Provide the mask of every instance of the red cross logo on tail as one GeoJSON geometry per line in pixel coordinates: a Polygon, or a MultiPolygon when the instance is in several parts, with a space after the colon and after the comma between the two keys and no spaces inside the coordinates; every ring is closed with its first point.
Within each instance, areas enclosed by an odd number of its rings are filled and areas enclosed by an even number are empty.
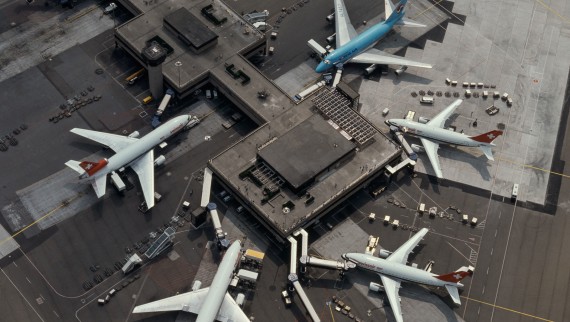
{"type": "Polygon", "coordinates": [[[96,162],[84,161],[79,164],[81,168],[83,168],[88,175],[91,176],[104,167],[108,164],[108,163],[107,159],[101,159],[100,161],[96,162]]]}

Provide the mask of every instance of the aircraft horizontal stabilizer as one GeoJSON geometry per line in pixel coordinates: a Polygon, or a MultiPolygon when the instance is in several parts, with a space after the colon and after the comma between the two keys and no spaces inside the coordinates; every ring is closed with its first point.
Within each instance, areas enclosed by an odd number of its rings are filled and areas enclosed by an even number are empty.
{"type": "Polygon", "coordinates": [[[410,19],[404,18],[401,19],[401,20],[394,24],[397,25],[408,27],[427,27],[427,25],[423,24],[420,23],[410,19]]]}
{"type": "Polygon", "coordinates": [[[65,165],[72,169],[81,175],[85,174],[86,172],[80,165],[80,161],[70,160],[66,162],[65,165]]]}
{"type": "Polygon", "coordinates": [[[479,147],[483,152],[487,158],[489,160],[494,161],[494,158],[492,152],[491,146],[487,145],[481,145],[483,146],[479,146],[479,147]]]}
{"type": "Polygon", "coordinates": [[[445,285],[446,289],[450,295],[451,298],[456,305],[461,305],[461,301],[459,295],[457,287],[452,285],[445,285]]]}

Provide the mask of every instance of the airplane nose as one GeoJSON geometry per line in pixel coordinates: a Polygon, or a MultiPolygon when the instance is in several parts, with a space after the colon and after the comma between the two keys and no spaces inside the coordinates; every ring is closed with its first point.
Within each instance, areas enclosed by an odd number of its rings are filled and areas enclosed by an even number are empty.
{"type": "Polygon", "coordinates": [[[347,258],[346,254],[342,254],[341,257],[342,259],[347,260],[347,258]]]}

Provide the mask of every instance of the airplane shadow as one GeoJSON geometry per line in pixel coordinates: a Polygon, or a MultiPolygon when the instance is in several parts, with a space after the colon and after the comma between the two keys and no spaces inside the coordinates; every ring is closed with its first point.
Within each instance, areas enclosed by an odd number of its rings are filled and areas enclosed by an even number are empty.
{"type": "MultiPolygon", "coordinates": [[[[410,318],[414,315],[409,310],[417,310],[422,311],[423,305],[434,305],[442,316],[438,316],[438,321],[456,322],[460,321],[453,311],[454,305],[448,305],[448,297],[445,291],[440,292],[443,298],[426,287],[411,283],[402,283],[402,286],[399,290],[399,295],[402,299],[402,312],[410,318]],[[416,301],[421,303],[410,303],[410,301],[416,301]],[[407,300],[408,304],[403,302],[407,300]]],[[[345,288],[354,287],[365,288],[369,291],[365,294],[369,298],[377,300],[372,302],[382,301],[388,321],[395,321],[394,314],[384,293],[374,292],[368,289],[370,281],[381,284],[380,278],[374,273],[359,270],[349,273],[346,278],[348,283],[344,283],[345,288]]],[[[429,315],[425,315],[425,321],[431,320],[429,315]]],[[[419,316],[421,312],[413,312],[419,316]]],[[[436,317],[431,315],[432,319],[436,317]]]]}

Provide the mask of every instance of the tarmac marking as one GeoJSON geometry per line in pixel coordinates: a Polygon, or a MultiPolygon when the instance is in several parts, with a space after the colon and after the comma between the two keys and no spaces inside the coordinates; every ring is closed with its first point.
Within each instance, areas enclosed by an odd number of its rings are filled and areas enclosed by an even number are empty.
{"type": "Polygon", "coordinates": [[[331,306],[329,303],[329,308],[331,315],[332,321],[335,322],[334,316],[332,310],[331,306]]]}
{"type": "Polygon", "coordinates": [[[549,6],[547,4],[540,0],[534,0],[543,6],[545,8],[558,17],[562,20],[567,23],[570,23],[570,19],[564,16],[563,16],[549,6]]]}
{"type": "Polygon", "coordinates": [[[19,266],[15,263],[17,262],[13,262],[16,267],[17,267],[19,266]]]}
{"type": "Polygon", "coordinates": [[[32,284],[28,277],[26,277],[26,281],[27,280],[29,284],[32,284]]]}
{"type": "Polygon", "coordinates": [[[463,298],[469,301],[473,301],[482,304],[490,306],[494,308],[500,309],[514,313],[528,317],[543,321],[551,322],[555,322],[554,321],[526,313],[512,309],[492,304],[484,301],[478,300],[464,296],[460,296],[463,298]]]}
{"type": "MultiPolygon", "coordinates": [[[[53,214],[53,213],[61,208],[67,206],[62,203],[57,207],[52,210],[46,214],[30,224],[19,231],[1,241],[0,242],[0,246],[11,239],[13,239],[17,236],[44,219],[53,214]]],[[[80,192],[76,197],[69,199],[69,203],[83,195],[80,192]]]]}
{"type": "Polygon", "coordinates": [[[32,309],[40,319],[43,322],[44,320],[35,309],[23,294],[14,283],[8,276],[3,269],[0,268],[0,270],[7,278],[10,282],[15,288],[26,302],[32,309]]]}
{"type": "Polygon", "coordinates": [[[520,166],[526,168],[528,168],[545,172],[552,174],[561,176],[562,177],[570,179],[570,175],[567,175],[562,173],[556,172],[546,169],[534,166],[527,164],[521,164],[510,160],[504,159],[499,157],[500,158],[496,158],[499,159],[502,161],[508,162],[512,164],[520,166]]]}
{"type": "Polygon", "coordinates": [[[59,319],[60,317],[55,310],[52,310],[53,314],[54,313],[59,319]]]}
{"type": "Polygon", "coordinates": [[[97,4],[93,6],[73,16],[66,19],[67,23],[71,23],[89,13],[94,10],[98,8],[97,4]]]}
{"type": "Polygon", "coordinates": [[[462,256],[464,258],[471,263],[472,262],[455,247],[449,243],[447,240],[446,243],[462,256]]]}

